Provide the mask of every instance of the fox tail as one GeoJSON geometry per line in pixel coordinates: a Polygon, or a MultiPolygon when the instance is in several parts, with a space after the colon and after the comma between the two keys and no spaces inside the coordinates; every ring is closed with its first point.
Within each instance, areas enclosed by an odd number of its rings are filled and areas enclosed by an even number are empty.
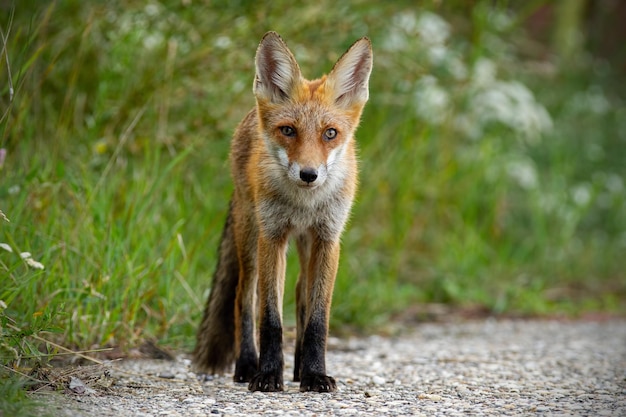
{"type": "Polygon", "coordinates": [[[235,241],[234,230],[232,200],[222,235],[218,255],[218,263],[214,274],[212,286],[206,305],[200,327],[197,333],[197,340],[193,355],[193,364],[197,372],[209,374],[222,374],[229,370],[235,358],[235,325],[234,312],[236,292],[239,275],[239,266],[235,241]]]}

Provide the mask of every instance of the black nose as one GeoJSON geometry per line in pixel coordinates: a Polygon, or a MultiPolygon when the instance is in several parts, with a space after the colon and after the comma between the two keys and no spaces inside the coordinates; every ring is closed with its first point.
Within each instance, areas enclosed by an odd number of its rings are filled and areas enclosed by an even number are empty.
{"type": "Polygon", "coordinates": [[[315,181],[317,179],[318,175],[316,170],[312,168],[305,168],[300,171],[300,178],[307,183],[311,183],[315,181]]]}

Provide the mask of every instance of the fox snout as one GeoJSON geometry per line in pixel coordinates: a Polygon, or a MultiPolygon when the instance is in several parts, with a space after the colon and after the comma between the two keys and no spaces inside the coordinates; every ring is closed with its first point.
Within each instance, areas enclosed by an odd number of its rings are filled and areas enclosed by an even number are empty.
{"type": "Polygon", "coordinates": [[[306,165],[302,165],[297,162],[293,161],[288,164],[288,170],[287,175],[291,181],[301,188],[315,188],[324,184],[327,177],[327,170],[325,164],[321,164],[317,167],[306,165]]]}
{"type": "Polygon", "coordinates": [[[300,170],[300,179],[305,182],[309,184],[315,182],[318,177],[318,174],[317,169],[311,168],[304,168],[300,170]]]}

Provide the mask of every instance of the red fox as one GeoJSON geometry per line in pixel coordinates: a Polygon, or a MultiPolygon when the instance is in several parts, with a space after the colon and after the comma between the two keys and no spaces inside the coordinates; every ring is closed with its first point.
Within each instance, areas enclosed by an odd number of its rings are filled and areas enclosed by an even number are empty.
{"type": "Polygon", "coordinates": [[[304,79],[293,55],[277,32],[267,32],[258,46],[255,62],[256,72],[253,88],[256,104],[236,129],[232,142],[230,159],[234,190],[219,249],[218,262],[197,338],[193,361],[197,371],[204,373],[224,373],[235,362],[234,382],[248,382],[250,391],[283,391],[282,310],[288,238],[294,236],[299,257],[300,272],[296,286],[296,312],[297,330],[293,381],[300,381],[300,391],[332,392],[336,390],[336,381],[326,373],[325,355],[331,300],[339,260],[340,237],[349,214],[357,185],[357,165],[354,134],[368,96],[368,85],[373,63],[373,55],[370,40],[364,37],[356,41],[338,61],[329,74],[312,81],[304,79]],[[256,323],[259,327],[259,354],[257,354],[256,323]]]}

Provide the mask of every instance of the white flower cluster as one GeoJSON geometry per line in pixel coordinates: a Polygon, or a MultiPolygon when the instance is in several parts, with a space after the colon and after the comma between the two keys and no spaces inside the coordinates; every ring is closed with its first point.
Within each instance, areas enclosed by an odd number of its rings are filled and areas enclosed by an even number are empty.
{"type": "Polygon", "coordinates": [[[440,85],[434,76],[426,75],[417,82],[414,98],[416,111],[421,118],[435,124],[443,124],[450,112],[450,97],[444,87],[440,85]]]}
{"type": "Polygon", "coordinates": [[[475,63],[467,94],[469,104],[467,117],[477,125],[477,129],[466,131],[472,139],[477,139],[482,133],[483,128],[492,123],[499,123],[522,135],[525,139],[533,141],[539,139],[542,133],[549,131],[552,127],[552,119],[544,106],[537,102],[532,92],[523,84],[517,81],[508,81],[498,80],[496,76],[496,65],[490,60],[483,58],[475,63]]]}
{"type": "Polygon", "coordinates": [[[478,139],[484,134],[487,127],[496,124],[504,125],[519,136],[529,141],[535,141],[552,128],[552,120],[545,107],[538,102],[530,89],[520,82],[502,80],[497,77],[498,69],[496,63],[484,57],[477,60],[470,70],[463,61],[461,53],[448,44],[451,32],[451,25],[440,16],[427,10],[418,14],[411,12],[403,12],[393,18],[391,28],[383,45],[386,49],[395,53],[403,53],[423,61],[425,65],[435,68],[442,68],[449,76],[444,82],[431,72],[420,77],[414,84],[413,106],[417,115],[425,122],[434,125],[440,125],[450,122],[457,132],[471,139],[478,139]]]}
{"type": "MultiPolygon", "coordinates": [[[[153,51],[163,47],[173,39],[181,52],[188,52],[200,39],[199,34],[194,27],[158,2],[149,2],[143,8],[117,13],[112,9],[106,14],[106,19],[114,25],[114,30],[107,31],[106,36],[118,44],[121,49],[127,44],[140,43],[147,52],[153,51]]],[[[128,51],[135,50],[129,46],[128,51]]]]}

